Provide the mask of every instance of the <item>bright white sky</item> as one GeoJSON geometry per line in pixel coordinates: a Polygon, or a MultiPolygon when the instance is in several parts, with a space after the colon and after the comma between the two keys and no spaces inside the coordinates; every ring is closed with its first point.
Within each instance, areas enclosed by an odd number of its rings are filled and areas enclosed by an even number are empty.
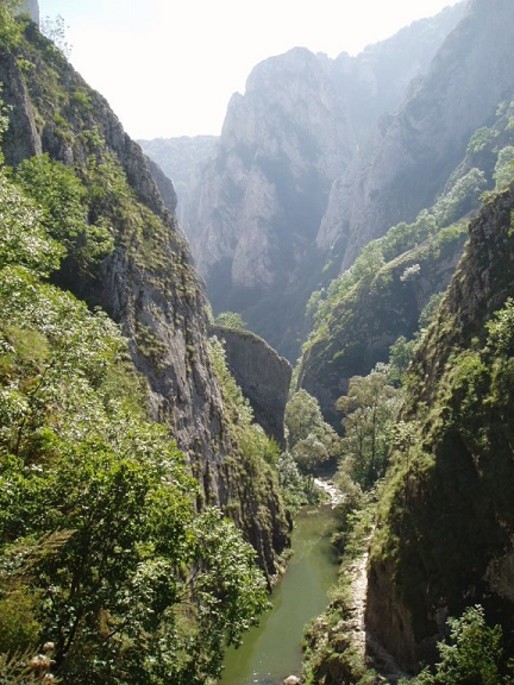
{"type": "Polygon", "coordinates": [[[356,54],[369,44],[385,38],[418,18],[433,15],[446,6],[456,4],[457,0],[39,0],[41,17],[62,15],[67,27],[67,39],[72,47],[71,61],[84,78],[107,98],[129,134],[135,138],[171,137],[180,135],[219,134],[230,97],[234,91],[244,92],[245,80],[253,67],[265,58],[282,53],[296,46],[304,46],[315,52],[324,52],[333,58],[343,51],[356,54]]]}

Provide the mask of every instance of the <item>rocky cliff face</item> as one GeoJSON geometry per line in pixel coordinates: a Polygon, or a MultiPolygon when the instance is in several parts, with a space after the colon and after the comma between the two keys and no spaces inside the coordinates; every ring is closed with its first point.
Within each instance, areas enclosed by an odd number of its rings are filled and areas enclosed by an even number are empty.
{"type": "Polygon", "coordinates": [[[296,48],[285,55],[268,60],[255,68],[248,80],[245,96],[235,94],[230,102],[216,158],[206,168],[185,221],[198,268],[206,280],[208,291],[215,310],[231,309],[243,312],[251,327],[273,343],[282,342],[277,310],[285,311],[284,298],[291,285],[291,276],[305,250],[314,239],[332,180],[342,172],[355,150],[356,143],[343,100],[335,84],[333,64],[324,56],[315,56],[306,49],[296,48]]]}
{"type": "Polygon", "coordinates": [[[210,364],[207,347],[205,299],[191,261],[188,246],[176,222],[165,207],[140,147],[129,138],[104,99],[89,88],[63,57],[32,25],[27,28],[25,39],[16,51],[0,49],[0,80],[5,84],[3,97],[10,110],[10,127],[4,144],[7,161],[14,165],[28,157],[45,152],[75,169],[89,189],[92,220],[100,218],[112,227],[115,249],[94,274],[74,278],[66,285],[92,305],[100,305],[119,323],[130,342],[131,357],[147,382],[152,416],[168,426],[190,462],[192,470],[202,487],[202,501],[226,506],[231,501],[239,502],[238,521],[261,554],[261,562],[271,575],[275,572],[276,555],[288,542],[288,525],[280,498],[271,478],[266,491],[252,492],[239,484],[227,455],[244,457],[238,445],[232,444],[219,388],[210,364]],[[33,65],[30,70],[21,71],[19,56],[33,65]],[[258,507],[267,512],[265,521],[259,520],[258,507]]]}
{"type": "Polygon", "coordinates": [[[285,445],[284,424],[285,407],[287,402],[292,372],[292,368],[288,361],[281,357],[262,339],[250,332],[237,330],[219,326],[212,326],[211,332],[224,342],[228,366],[235,379],[252,406],[256,422],[283,447],[285,445]]]}
{"type": "Polygon", "coordinates": [[[337,425],[338,419],[334,411],[334,400],[346,391],[348,380],[352,375],[369,373],[376,362],[388,360],[388,348],[399,335],[411,337],[420,313],[419,304],[427,302],[430,296],[447,285],[460,255],[462,243],[451,224],[464,218],[468,213],[479,208],[483,191],[512,177],[508,164],[514,153],[514,103],[508,98],[498,106],[489,126],[479,128],[469,140],[464,158],[451,174],[442,194],[428,211],[423,210],[411,225],[401,221],[380,238],[368,243],[350,270],[335,279],[326,290],[314,294],[319,298],[313,317],[314,328],[303,348],[298,375],[298,382],[318,398],[326,417],[337,425]],[[402,263],[407,272],[402,274],[402,263]]]}
{"type": "Polygon", "coordinates": [[[506,636],[511,634],[513,609],[514,512],[511,493],[513,478],[511,420],[513,409],[513,313],[512,309],[514,248],[512,232],[513,186],[490,202],[470,227],[470,242],[440,308],[438,318],[428,332],[414,362],[413,373],[401,419],[409,437],[393,456],[393,466],[384,493],[382,513],[371,549],[367,617],[368,629],[405,669],[415,670],[421,660],[432,658],[435,640],[442,637],[446,616],[460,614],[465,606],[482,602],[491,622],[503,624],[506,636]]]}
{"type": "Polygon", "coordinates": [[[309,295],[327,275],[322,275],[326,255],[314,245],[333,181],[343,174],[381,116],[396,107],[412,78],[425,71],[444,38],[462,15],[463,8],[457,5],[436,18],[415,24],[388,41],[369,48],[355,59],[343,54],[335,61],[299,48],[259,64],[248,78],[245,95],[235,94],[231,100],[215,158],[207,165],[183,219],[197,265],[207,284],[207,289],[215,311],[230,309],[242,313],[250,326],[291,359],[296,357],[303,332],[303,311],[309,295]]]}
{"type": "Polygon", "coordinates": [[[350,57],[344,52],[335,61],[340,74],[341,86],[348,104],[354,129],[361,146],[369,143],[370,134],[378,123],[380,128],[386,128],[390,117],[395,113],[408,92],[415,88],[422,76],[428,72],[431,63],[445,37],[451,32],[462,18],[466,10],[467,2],[462,2],[447,8],[434,17],[417,21],[401,30],[392,38],[367,47],[357,57],[350,57]]]}
{"type": "Polygon", "coordinates": [[[147,157],[147,163],[149,170],[156,185],[165,207],[171,214],[175,215],[177,206],[177,195],[173,184],[169,178],[164,173],[158,165],[151,159],[147,157]]]}
{"type": "Polygon", "coordinates": [[[413,87],[397,115],[377,131],[372,150],[356,159],[348,173],[334,184],[328,206],[317,239],[318,246],[327,250],[336,245],[337,258],[342,260],[342,271],[351,265],[362,246],[401,220],[411,221],[422,208],[431,206],[437,194],[441,192],[452,170],[464,155],[469,138],[476,129],[489,123],[500,101],[510,98],[514,89],[514,56],[511,47],[514,36],[514,5],[508,0],[472,0],[463,19],[442,45],[423,80],[413,87]]]}
{"type": "Polygon", "coordinates": [[[161,138],[149,140],[137,140],[143,150],[154,163],[159,166],[162,171],[172,182],[177,194],[178,203],[175,214],[179,222],[183,224],[185,217],[185,213],[191,201],[191,191],[198,183],[199,176],[208,160],[214,156],[218,140],[217,136],[197,136],[191,137],[183,136],[178,138],[161,138]]]}

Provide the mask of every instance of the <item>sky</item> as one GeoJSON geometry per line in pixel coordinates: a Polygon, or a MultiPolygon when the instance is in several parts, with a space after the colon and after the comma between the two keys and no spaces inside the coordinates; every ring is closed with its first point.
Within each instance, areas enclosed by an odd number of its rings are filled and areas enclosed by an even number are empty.
{"type": "Polygon", "coordinates": [[[62,16],[66,27],[66,38],[71,47],[71,62],[89,84],[105,96],[130,135],[135,139],[220,133],[230,96],[236,91],[244,93],[245,82],[253,67],[266,58],[299,46],[334,57],[344,51],[356,55],[367,45],[388,37],[417,19],[435,14],[446,6],[456,4],[457,0],[39,0],[41,18],[62,16]]]}

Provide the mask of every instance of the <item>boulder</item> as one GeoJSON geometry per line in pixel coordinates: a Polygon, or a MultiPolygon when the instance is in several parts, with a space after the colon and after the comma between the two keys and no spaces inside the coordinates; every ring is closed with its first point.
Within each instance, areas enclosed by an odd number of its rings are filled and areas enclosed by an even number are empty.
{"type": "Polygon", "coordinates": [[[301,682],[299,678],[293,675],[289,675],[283,682],[283,685],[300,685],[301,682]]]}

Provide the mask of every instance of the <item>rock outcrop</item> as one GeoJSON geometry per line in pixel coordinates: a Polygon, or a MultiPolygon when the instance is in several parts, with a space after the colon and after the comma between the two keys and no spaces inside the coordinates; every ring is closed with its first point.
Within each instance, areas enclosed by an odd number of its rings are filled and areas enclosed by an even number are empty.
{"type": "Polygon", "coordinates": [[[153,178],[164,204],[166,208],[171,214],[175,215],[177,206],[177,195],[173,184],[169,178],[164,173],[158,165],[151,158],[147,157],[147,162],[149,170],[153,178]]]}
{"type": "Polygon", "coordinates": [[[4,150],[8,163],[15,165],[28,157],[46,152],[53,158],[72,167],[90,184],[92,172],[103,180],[94,187],[93,221],[99,216],[112,227],[115,249],[94,274],[75,275],[65,285],[92,306],[101,306],[121,327],[129,342],[132,359],[147,383],[151,416],[169,427],[179,446],[185,453],[201,486],[200,507],[205,502],[226,506],[231,502],[238,502],[234,516],[260,554],[260,561],[270,576],[276,572],[276,556],[288,543],[289,526],[279,494],[270,475],[265,488],[256,493],[239,483],[228,456],[243,458],[240,447],[232,442],[219,386],[212,369],[207,348],[206,301],[198,278],[192,266],[188,246],[176,222],[164,205],[140,147],[128,137],[104,98],[89,88],[59,52],[30,24],[18,53],[34,66],[21,73],[19,56],[5,48],[0,48],[0,79],[4,84],[3,98],[9,110],[10,126],[5,138],[4,150]],[[266,511],[266,521],[260,519],[259,511],[266,511]]]}
{"type": "Polygon", "coordinates": [[[465,233],[456,233],[451,240],[446,240],[442,245],[426,243],[399,256],[362,280],[344,296],[334,303],[325,326],[320,326],[320,330],[326,331],[323,335],[319,334],[306,344],[299,365],[297,384],[315,397],[319,402],[325,419],[337,430],[341,430],[341,414],[335,411],[336,400],[348,390],[349,381],[352,376],[368,374],[378,362],[388,362],[390,346],[402,335],[410,339],[418,328],[419,316],[433,294],[443,291],[448,284],[461,255],[465,239],[465,233]],[[411,278],[404,278],[409,269],[413,269],[411,278]]]}
{"type": "Polygon", "coordinates": [[[334,184],[328,206],[317,237],[317,245],[326,251],[336,246],[335,253],[343,271],[352,264],[363,245],[382,234],[399,221],[411,221],[422,208],[431,206],[455,167],[464,156],[469,139],[476,129],[489,124],[501,100],[510,100],[514,91],[514,54],[511,48],[514,37],[514,6],[510,0],[472,0],[463,19],[447,38],[437,53],[426,76],[412,89],[395,117],[378,129],[371,149],[358,157],[345,175],[334,184]]]}
{"type": "Polygon", "coordinates": [[[230,309],[243,312],[250,326],[274,345],[284,342],[280,318],[290,319],[289,306],[285,306],[293,272],[308,245],[312,244],[322,215],[332,180],[341,174],[355,151],[356,143],[343,100],[334,79],[334,65],[329,59],[299,47],[282,56],[271,58],[256,67],[248,79],[245,95],[235,94],[230,102],[216,156],[207,166],[184,221],[198,268],[206,280],[208,293],[215,311],[230,309]]]}
{"type": "Polygon", "coordinates": [[[281,446],[285,446],[284,425],[285,406],[287,402],[292,372],[292,368],[288,361],[278,355],[263,339],[248,331],[244,331],[213,325],[210,332],[224,342],[228,367],[253,409],[256,422],[281,446]]]}
{"type": "Polygon", "coordinates": [[[393,455],[393,465],[384,494],[383,510],[371,548],[367,616],[367,628],[405,670],[415,671],[421,661],[433,659],[436,640],[443,636],[446,617],[460,615],[466,606],[482,603],[491,622],[502,624],[506,635],[512,635],[514,602],[513,587],[514,529],[512,437],[511,423],[514,410],[512,319],[514,249],[512,214],[514,207],[514,185],[508,190],[487,203],[479,217],[470,224],[470,241],[436,317],[415,358],[401,420],[411,436],[393,455]]]}
{"type": "Polygon", "coordinates": [[[411,79],[425,72],[444,38],[462,15],[463,6],[455,6],[432,19],[417,22],[387,41],[367,49],[356,58],[343,54],[335,60],[299,47],[259,64],[249,77],[244,95],[235,94],[231,100],[215,155],[199,178],[199,184],[181,218],[200,272],[204,278],[215,311],[237,310],[255,331],[290,359],[295,359],[304,333],[304,309],[311,292],[338,270],[336,261],[323,272],[327,260],[325,250],[317,248],[315,242],[333,181],[342,176],[382,116],[395,110],[404,94],[411,79]]]}

